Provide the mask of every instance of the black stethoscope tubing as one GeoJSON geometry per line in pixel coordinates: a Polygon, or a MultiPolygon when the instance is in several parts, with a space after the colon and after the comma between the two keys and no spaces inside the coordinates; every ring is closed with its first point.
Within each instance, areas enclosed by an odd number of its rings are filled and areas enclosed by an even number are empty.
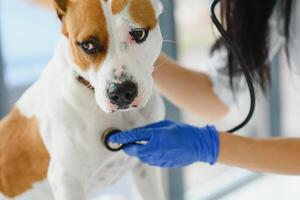
{"type": "Polygon", "coordinates": [[[226,132],[233,133],[235,132],[247,125],[253,116],[255,110],[256,102],[256,98],[255,91],[253,83],[252,78],[248,69],[247,65],[245,61],[238,50],[236,46],[228,34],[224,29],[222,25],[218,19],[215,14],[215,9],[217,5],[218,4],[219,4],[221,0],[214,0],[211,5],[210,10],[210,16],[214,24],[224,40],[227,46],[228,46],[239,63],[242,71],[245,77],[249,91],[250,95],[250,108],[248,114],[244,120],[240,124],[226,132]]]}

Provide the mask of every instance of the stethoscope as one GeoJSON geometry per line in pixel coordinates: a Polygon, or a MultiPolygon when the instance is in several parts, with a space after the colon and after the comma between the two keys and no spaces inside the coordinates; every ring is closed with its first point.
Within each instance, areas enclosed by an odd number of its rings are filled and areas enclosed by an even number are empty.
{"type": "MultiPolygon", "coordinates": [[[[227,131],[229,133],[233,133],[239,130],[249,123],[254,113],[255,109],[256,101],[256,97],[254,87],[251,76],[245,61],[242,57],[236,46],[225,30],[215,14],[215,10],[216,6],[220,3],[221,0],[214,0],[211,5],[210,10],[210,16],[214,24],[221,35],[226,44],[232,52],[235,57],[239,63],[242,71],[245,77],[248,87],[250,95],[250,108],[247,116],[246,117],[240,124],[233,128],[227,131]]],[[[112,128],[104,132],[102,136],[102,141],[106,148],[110,151],[114,152],[122,150],[124,146],[123,144],[117,144],[111,143],[109,142],[109,138],[113,135],[121,132],[120,130],[112,128]]]]}

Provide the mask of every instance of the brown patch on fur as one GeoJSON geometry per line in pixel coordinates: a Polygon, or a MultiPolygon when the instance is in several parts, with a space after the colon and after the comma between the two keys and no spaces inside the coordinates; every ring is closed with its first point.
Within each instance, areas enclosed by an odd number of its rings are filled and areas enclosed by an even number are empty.
{"type": "Polygon", "coordinates": [[[21,195],[32,187],[34,183],[44,180],[46,178],[47,174],[50,157],[44,145],[39,133],[37,120],[34,118],[28,119],[21,115],[18,109],[14,108],[9,115],[0,122],[0,193],[2,192],[6,197],[12,198],[21,195]]]}
{"type": "Polygon", "coordinates": [[[131,17],[132,17],[135,22],[144,28],[148,28],[152,29],[155,28],[158,22],[157,22],[155,10],[150,0],[131,0],[129,8],[129,12],[131,17]]]}
{"type": "Polygon", "coordinates": [[[109,37],[107,27],[106,20],[102,6],[99,0],[80,0],[72,2],[70,0],[67,7],[66,15],[63,17],[64,29],[64,33],[69,39],[73,56],[76,64],[80,66],[82,70],[86,70],[92,67],[98,67],[102,63],[105,58],[107,54],[109,42],[109,37]],[[90,55],[84,52],[78,44],[79,43],[90,39],[92,38],[98,41],[102,48],[101,52],[97,52],[96,54],[90,55]]]}
{"type": "Polygon", "coordinates": [[[111,8],[113,15],[120,14],[118,13],[122,12],[127,5],[128,4],[128,0],[112,0],[112,6],[111,8]]]}

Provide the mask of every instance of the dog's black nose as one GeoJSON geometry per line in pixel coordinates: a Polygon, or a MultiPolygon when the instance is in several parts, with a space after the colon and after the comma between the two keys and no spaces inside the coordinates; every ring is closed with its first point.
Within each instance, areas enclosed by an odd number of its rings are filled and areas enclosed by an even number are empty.
{"type": "Polygon", "coordinates": [[[107,93],[108,97],[111,102],[112,103],[118,106],[119,109],[127,109],[137,96],[138,94],[138,90],[137,86],[134,82],[130,81],[125,81],[121,83],[112,83],[108,86],[107,93]]]}

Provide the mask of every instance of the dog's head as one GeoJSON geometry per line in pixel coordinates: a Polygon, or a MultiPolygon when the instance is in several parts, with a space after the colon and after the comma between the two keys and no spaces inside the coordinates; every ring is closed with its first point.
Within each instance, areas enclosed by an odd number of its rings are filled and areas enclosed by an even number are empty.
{"type": "Polygon", "coordinates": [[[152,78],[153,65],[161,50],[162,42],[162,38],[158,21],[158,17],[162,10],[159,0],[55,0],[55,5],[58,15],[62,22],[63,27],[62,32],[68,38],[70,51],[75,65],[74,70],[94,87],[96,102],[107,113],[119,110],[124,110],[144,106],[147,102],[152,92],[153,81],[152,78]]]}

